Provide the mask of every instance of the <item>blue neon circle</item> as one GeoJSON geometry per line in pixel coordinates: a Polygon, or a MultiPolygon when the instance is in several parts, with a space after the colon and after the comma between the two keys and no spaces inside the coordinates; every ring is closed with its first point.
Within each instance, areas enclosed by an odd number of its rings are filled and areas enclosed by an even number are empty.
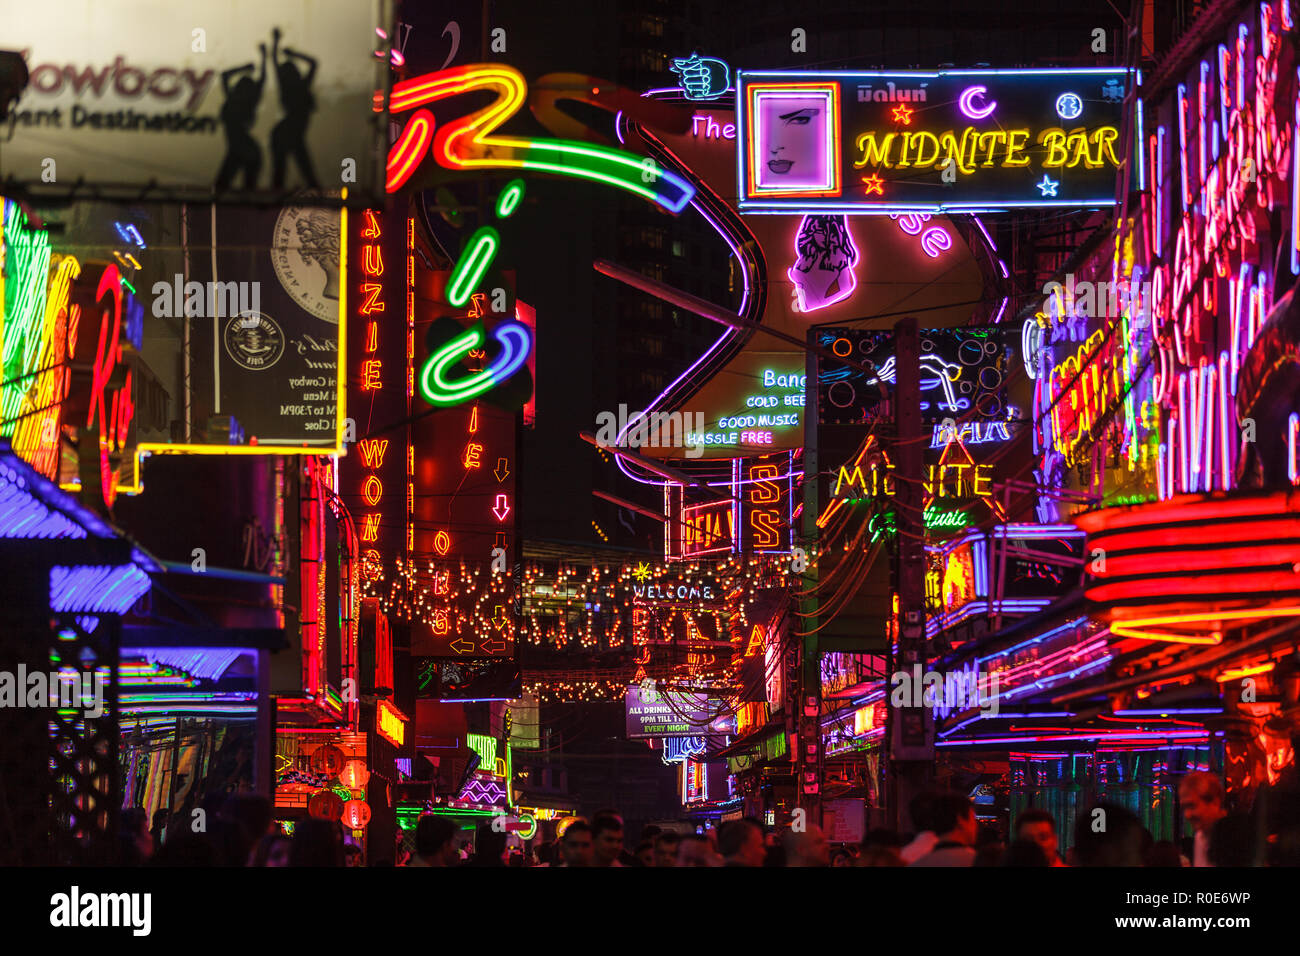
{"type": "Polygon", "coordinates": [[[1081,115],[1083,108],[1082,100],[1078,95],[1072,92],[1067,92],[1060,95],[1056,100],[1055,107],[1058,115],[1067,120],[1072,120],[1081,115]]]}

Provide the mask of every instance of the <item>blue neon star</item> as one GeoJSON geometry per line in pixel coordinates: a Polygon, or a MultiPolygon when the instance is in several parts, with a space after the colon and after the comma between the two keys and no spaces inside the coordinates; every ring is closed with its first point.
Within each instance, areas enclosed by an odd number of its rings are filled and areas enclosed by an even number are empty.
{"type": "Polygon", "coordinates": [[[1045,174],[1042,181],[1036,185],[1040,190],[1044,199],[1048,196],[1057,197],[1057,187],[1061,184],[1057,181],[1053,181],[1045,174]]]}

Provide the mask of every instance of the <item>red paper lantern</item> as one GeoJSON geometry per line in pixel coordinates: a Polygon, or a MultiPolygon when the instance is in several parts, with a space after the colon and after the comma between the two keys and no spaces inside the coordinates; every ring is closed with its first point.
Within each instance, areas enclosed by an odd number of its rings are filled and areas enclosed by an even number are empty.
{"type": "Polygon", "coordinates": [[[372,811],[368,804],[362,800],[351,800],[342,805],[342,822],[348,827],[355,830],[364,828],[371,819],[372,811]]]}
{"type": "Polygon", "coordinates": [[[370,775],[370,771],[366,767],[364,761],[355,758],[346,761],[339,775],[341,783],[350,790],[360,790],[364,788],[370,775]]]}
{"type": "Polygon", "coordinates": [[[308,799],[308,812],[310,816],[320,819],[336,821],[341,818],[344,808],[344,802],[333,790],[324,789],[316,792],[308,799]]]}
{"type": "Polygon", "coordinates": [[[346,760],[346,754],[339,747],[332,745],[325,745],[314,752],[311,758],[311,765],[316,772],[330,777],[338,775],[343,768],[346,760]]]}

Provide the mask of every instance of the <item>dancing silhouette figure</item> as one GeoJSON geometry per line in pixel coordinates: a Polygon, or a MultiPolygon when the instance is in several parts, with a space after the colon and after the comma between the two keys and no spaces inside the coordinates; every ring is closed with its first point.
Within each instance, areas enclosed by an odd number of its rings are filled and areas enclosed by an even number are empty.
{"type": "Polygon", "coordinates": [[[283,51],[284,59],[280,58],[279,42],[282,34],[276,27],[273,31],[272,59],[278,80],[280,97],[285,116],[273,129],[271,135],[271,148],[273,160],[273,188],[283,189],[287,162],[292,157],[307,187],[320,188],[305,141],[306,129],[315,105],[311,87],[317,67],[316,59],[286,46],[283,51]],[[303,64],[306,70],[305,75],[299,72],[296,62],[303,64]]]}
{"type": "Polygon", "coordinates": [[[220,114],[227,142],[227,152],[216,178],[216,188],[221,191],[230,188],[239,172],[243,173],[245,189],[255,189],[262,162],[261,149],[250,133],[261,97],[266,75],[266,45],[259,44],[261,59],[260,72],[256,80],[252,79],[255,66],[251,63],[222,72],[222,81],[225,100],[220,114]],[[235,76],[240,78],[232,86],[235,76]]]}

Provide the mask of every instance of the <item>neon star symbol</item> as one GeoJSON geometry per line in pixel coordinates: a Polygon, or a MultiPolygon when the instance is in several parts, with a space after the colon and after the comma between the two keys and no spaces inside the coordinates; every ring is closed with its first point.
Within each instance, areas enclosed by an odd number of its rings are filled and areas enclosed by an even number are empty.
{"type": "Polygon", "coordinates": [[[638,581],[643,582],[652,574],[647,564],[643,562],[639,564],[634,571],[633,575],[638,581]]]}
{"type": "Polygon", "coordinates": [[[883,195],[883,180],[878,175],[874,175],[860,178],[865,187],[865,191],[868,196],[874,191],[878,195],[883,195]]]}
{"type": "Polygon", "coordinates": [[[1043,197],[1051,196],[1053,197],[1057,196],[1057,188],[1060,182],[1051,180],[1045,173],[1042,181],[1036,185],[1040,190],[1043,197]]]}
{"type": "Polygon", "coordinates": [[[905,104],[899,104],[892,112],[892,116],[895,121],[910,126],[913,110],[905,104]]]}

